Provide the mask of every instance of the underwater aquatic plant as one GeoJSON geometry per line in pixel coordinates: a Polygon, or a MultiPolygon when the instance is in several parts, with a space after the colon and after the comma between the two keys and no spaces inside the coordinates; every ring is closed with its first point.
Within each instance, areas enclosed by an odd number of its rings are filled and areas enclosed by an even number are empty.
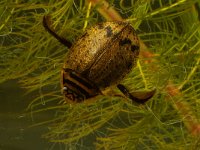
{"type": "MultiPolygon", "coordinates": [[[[0,46],[1,59],[0,62],[1,67],[0,78],[1,82],[11,79],[19,79],[20,85],[26,88],[28,93],[38,91],[39,95],[31,103],[28,107],[32,115],[41,114],[48,111],[55,112],[51,119],[40,121],[35,120],[35,125],[48,124],[50,127],[49,133],[43,136],[54,142],[67,143],[67,147],[76,148],[88,148],[107,149],[121,148],[128,149],[184,149],[198,147],[200,130],[199,119],[200,80],[199,75],[200,48],[199,3],[197,0],[182,0],[178,1],[172,0],[167,2],[163,0],[155,1],[138,0],[124,1],[98,1],[88,0],[86,5],[84,0],[76,1],[71,0],[65,1],[57,1],[43,2],[39,1],[34,3],[18,1],[13,2],[2,1],[1,3],[0,46]],[[62,104],[63,97],[60,93],[60,72],[63,62],[68,49],[62,45],[46,33],[42,26],[42,17],[49,12],[54,20],[53,27],[58,30],[59,34],[72,41],[82,34],[86,28],[100,21],[105,21],[102,16],[109,20],[120,20],[124,18],[130,22],[137,30],[141,41],[141,57],[136,68],[126,77],[123,83],[127,85],[132,91],[139,89],[147,89],[154,86],[157,90],[155,97],[145,105],[141,107],[136,106],[124,101],[121,101],[119,97],[111,96],[97,96],[94,103],[90,103],[75,105],[62,104]]],[[[113,89],[112,93],[118,93],[117,89],[113,89]]]]}

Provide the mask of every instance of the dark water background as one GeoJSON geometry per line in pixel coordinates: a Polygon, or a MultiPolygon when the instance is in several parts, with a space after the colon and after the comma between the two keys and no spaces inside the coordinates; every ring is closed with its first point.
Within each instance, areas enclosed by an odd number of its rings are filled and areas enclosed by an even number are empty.
{"type": "MultiPolygon", "coordinates": [[[[53,146],[53,144],[42,138],[40,137],[43,133],[47,132],[47,126],[41,126],[29,128],[29,126],[33,123],[30,116],[22,115],[26,112],[25,110],[30,102],[32,98],[31,95],[24,95],[24,89],[20,88],[20,86],[18,85],[16,80],[13,80],[0,84],[0,150],[41,150],[54,149],[52,150],[62,149],[59,147],[53,146]]],[[[44,116],[39,116],[45,118],[49,114],[44,114],[44,116]]]]}

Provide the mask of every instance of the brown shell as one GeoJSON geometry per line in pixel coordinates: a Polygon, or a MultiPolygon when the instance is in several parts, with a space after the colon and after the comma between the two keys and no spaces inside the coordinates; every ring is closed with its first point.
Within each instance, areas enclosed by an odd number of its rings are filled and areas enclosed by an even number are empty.
{"type": "Polygon", "coordinates": [[[106,22],[104,23],[100,23],[89,29],[75,42],[68,53],[64,64],[64,68],[69,68],[77,72],[86,78],[93,82],[101,89],[116,83],[124,77],[131,69],[135,65],[136,59],[139,54],[139,43],[138,38],[133,27],[129,23],[123,22],[106,22]]]}

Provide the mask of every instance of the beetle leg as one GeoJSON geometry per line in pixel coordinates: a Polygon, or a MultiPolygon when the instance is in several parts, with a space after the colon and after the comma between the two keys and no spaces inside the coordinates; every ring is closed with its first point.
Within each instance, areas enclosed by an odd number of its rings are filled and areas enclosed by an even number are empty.
{"type": "Polygon", "coordinates": [[[43,19],[43,25],[46,30],[53,36],[61,43],[68,47],[69,49],[72,45],[72,43],[66,39],[60,36],[54,31],[53,30],[50,26],[49,23],[50,25],[50,16],[44,16],[43,19]]]}
{"type": "Polygon", "coordinates": [[[133,101],[137,102],[139,104],[143,104],[151,98],[152,98],[156,91],[155,89],[151,91],[146,91],[148,92],[142,91],[134,92],[130,93],[128,89],[123,85],[122,84],[118,84],[117,86],[120,91],[127,97],[131,99],[133,101]]]}

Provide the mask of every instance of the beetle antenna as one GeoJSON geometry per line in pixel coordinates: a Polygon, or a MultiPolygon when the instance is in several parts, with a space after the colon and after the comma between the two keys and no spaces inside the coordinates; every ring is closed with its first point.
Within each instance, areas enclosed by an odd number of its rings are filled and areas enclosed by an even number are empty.
{"type": "Polygon", "coordinates": [[[43,19],[43,25],[46,30],[53,36],[61,43],[68,47],[69,49],[72,45],[72,43],[64,38],[60,36],[55,32],[54,32],[52,28],[51,30],[51,27],[49,25],[50,16],[44,16],[43,19]]]}

